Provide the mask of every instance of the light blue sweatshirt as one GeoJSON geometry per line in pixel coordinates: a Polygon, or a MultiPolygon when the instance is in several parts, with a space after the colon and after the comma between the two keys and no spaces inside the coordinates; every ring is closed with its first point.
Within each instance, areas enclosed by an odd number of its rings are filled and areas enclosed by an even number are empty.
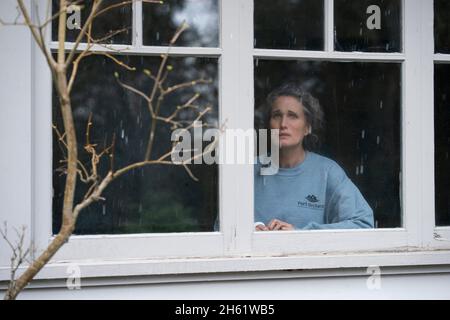
{"type": "Polygon", "coordinates": [[[340,229],[373,228],[374,224],[373,212],[368,204],[358,189],[346,175],[344,171],[337,163],[332,160],[312,152],[306,152],[305,160],[294,168],[280,168],[276,175],[260,175],[261,164],[255,164],[254,190],[255,198],[255,222],[262,222],[267,225],[271,220],[275,218],[294,225],[295,229],[309,230],[314,229],[340,229]]]}

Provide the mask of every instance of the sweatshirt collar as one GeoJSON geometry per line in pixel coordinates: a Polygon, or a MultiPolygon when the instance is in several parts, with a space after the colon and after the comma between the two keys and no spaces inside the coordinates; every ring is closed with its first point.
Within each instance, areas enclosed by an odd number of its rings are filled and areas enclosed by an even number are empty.
{"type": "Polygon", "coordinates": [[[311,157],[312,152],[306,151],[305,152],[305,158],[302,162],[291,168],[279,168],[278,175],[287,176],[294,176],[299,174],[302,173],[309,162],[311,157]]]}

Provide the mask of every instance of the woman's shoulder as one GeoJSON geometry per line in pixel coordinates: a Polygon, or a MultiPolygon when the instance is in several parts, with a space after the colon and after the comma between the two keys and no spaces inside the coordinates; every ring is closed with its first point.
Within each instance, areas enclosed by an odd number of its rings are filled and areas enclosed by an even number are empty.
{"type": "Polygon", "coordinates": [[[322,171],[327,173],[328,179],[335,180],[341,180],[347,177],[345,172],[339,164],[334,160],[325,156],[312,152],[310,152],[310,163],[318,169],[322,171]]]}
{"type": "Polygon", "coordinates": [[[319,165],[323,168],[325,168],[331,170],[337,170],[341,169],[342,170],[341,166],[334,160],[325,156],[319,154],[314,152],[309,152],[309,156],[312,161],[310,162],[319,165]]]}

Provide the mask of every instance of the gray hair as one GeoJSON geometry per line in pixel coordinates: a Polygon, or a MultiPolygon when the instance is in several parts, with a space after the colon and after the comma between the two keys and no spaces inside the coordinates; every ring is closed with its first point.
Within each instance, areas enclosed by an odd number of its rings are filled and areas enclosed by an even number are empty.
{"type": "Polygon", "coordinates": [[[265,128],[270,129],[270,124],[271,110],[276,99],[282,96],[288,96],[296,98],[302,104],[307,123],[311,129],[311,133],[306,136],[303,141],[303,146],[305,150],[312,151],[318,148],[320,145],[319,135],[323,129],[324,121],[324,114],[318,100],[307,91],[295,83],[289,82],[282,85],[276,88],[267,96],[266,103],[264,110],[265,116],[264,124],[265,128]]]}

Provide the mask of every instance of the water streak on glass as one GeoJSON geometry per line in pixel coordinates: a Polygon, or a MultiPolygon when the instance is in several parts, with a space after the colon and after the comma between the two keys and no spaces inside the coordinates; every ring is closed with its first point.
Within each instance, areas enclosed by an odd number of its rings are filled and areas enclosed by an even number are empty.
{"type": "Polygon", "coordinates": [[[435,90],[434,94],[435,104],[434,108],[435,126],[435,182],[436,226],[450,226],[450,160],[449,156],[450,150],[450,89],[448,85],[448,80],[450,77],[450,64],[437,64],[435,67],[435,90]]]}
{"type": "MultiPolygon", "coordinates": [[[[152,165],[134,170],[114,181],[105,191],[104,196],[107,201],[94,203],[81,213],[75,230],[75,234],[108,234],[212,231],[218,210],[218,176],[217,165],[188,165],[199,181],[193,181],[182,166],[164,165],[152,165]]],[[[90,159],[83,147],[86,140],[85,132],[88,119],[92,113],[91,143],[95,143],[99,150],[111,144],[113,134],[116,138],[114,165],[116,169],[143,160],[146,150],[151,121],[146,101],[138,95],[124,89],[117,83],[114,74],[118,73],[121,81],[149,94],[153,81],[142,70],[147,69],[154,71],[159,64],[160,57],[118,56],[121,60],[138,70],[134,72],[127,71],[103,56],[90,56],[80,66],[77,80],[73,87],[72,104],[79,145],[78,150],[81,162],[87,166],[90,159]]],[[[174,112],[176,107],[188,101],[197,91],[201,96],[194,104],[203,107],[211,106],[213,111],[204,118],[203,122],[217,128],[218,120],[218,95],[217,80],[218,64],[217,59],[197,58],[187,58],[170,58],[168,62],[172,67],[164,86],[169,86],[198,79],[212,79],[212,83],[183,89],[167,95],[162,105],[160,114],[166,117],[174,112]]],[[[62,160],[65,150],[54,135],[53,142],[54,193],[53,204],[53,233],[59,230],[65,178],[62,160]]],[[[155,141],[151,159],[158,158],[169,151],[172,146],[170,124],[160,121],[156,126],[155,141]]],[[[53,121],[61,130],[62,121],[57,98],[54,93],[53,102],[53,121]]],[[[190,121],[198,114],[192,109],[187,109],[179,114],[178,120],[190,121]]],[[[80,201],[87,190],[87,186],[78,180],[76,198],[76,202],[80,201]]],[[[99,166],[100,173],[104,176],[111,166],[107,158],[99,166]]]]}
{"type": "Polygon", "coordinates": [[[402,52],[401,35],[401,0],[335,0],[334,4],[335,40],[335,51],[385,52],[402,52]]]}
{"type": "Polygon", "coordinates": [[[171,38],[182,23],[185,22],[190,26],[187,30],[183,32],[175,46],[206,47],[219,47],[219,17],[218,0],[168,0],[160,4],[149,4],[143,3],[143,41],[144,45],[167,46],[171,38]]]}
{"type": "Polygon", "coordinates": [[[276,87],[287,81],[295,82],[301,85],[319,100],[325,115],[325,129],[321,136],[322,145],[318,153],[337,161],[359,189],[373,210],[376,224],[379,228],[392,228],[401,227],[401,183],[399,179],[401,172],[401,64],[393,63],[348,63],[309,61],[284,61],[264,60],[260,58],[255,69],[255,128],[262,128],[264,119],[263,108],[267,94],[276,87]]]}
{"type": "Polygon", "coordinates": [[[254,48],[279,49],[312,50],[323,50],[324,46],[324,4],[323,0],[291,0],[287,1],[281,0],[276,1],[272,0],[259,0],[254,2],[254,48]]]}
{"type": "Polygon", "coordinates": [[[434,0],[434,25],[435,47],[435,52],[439,53],[450,54],[450,1],[446,0],[434,0]]]}
{"type": "MultiPolygon", "coordinates": [[[[95,18],[92,26],[92,38],[95,40],[102,40],[101,43],[108,44],[131,44],[132,34],[132,8],[131,4],[128,4],[117,6],[125,1],[121,0],[108,0],[103,2],[98,11],[99,13],[108,7],[112,6],[116,6],[110,10],[106,11],[95,18]]],[[[80,28],[83,28],[83,23],[87,20],[92,8],[92,1],[88,1],[78,1],[79,6],[81,9],[81,23],[80,28]]],[[[75,42],[75,41],[79,34],[80,30],[76,29],[70,29],[69,26],[66,30],[66,42],[75,42]]],[[[58,19],[54,19],[52,27],[52,41],[58,41],[58,29],[59,23],[58,19]]],[[[59,10],[59,0],[53,0],[53,14],[57,14],[59,10]]],[[[74,13],[68,14],[68,15],[69,20],[74,13]]],[[[84,37],[83,42],[86,42],[86,37],[84,37]]]]}

